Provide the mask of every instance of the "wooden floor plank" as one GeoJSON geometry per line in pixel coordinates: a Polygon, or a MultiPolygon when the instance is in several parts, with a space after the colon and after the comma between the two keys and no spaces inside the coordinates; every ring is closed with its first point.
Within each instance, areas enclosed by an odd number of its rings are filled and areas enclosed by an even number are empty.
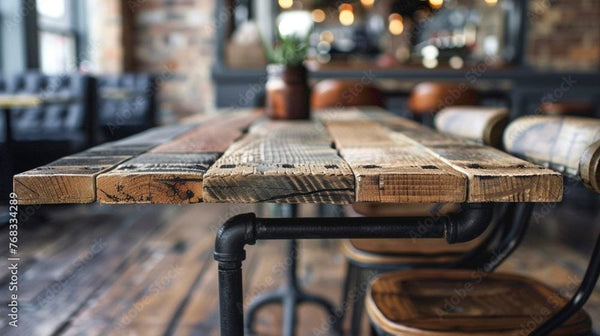
{"type": "Polygon", "coordinates": [[[214,211],[207,213],[198,210],[181,212],[151,238],[144,241],[137,254],[132,256],[123,270],[113,278],[110,284],[99,290],[96,300],[90,301],[78,316],[73,319],[72,326],[66,335],[75,335],[79,332],[84,331],[92,325],[103,325],[102,335],[117,335],[130,334],[145,335],[146,330],[152,330],[161,336],[166,332],[177,311],[200,275],[209,269],[207,264],[211,259],[212,243],[208,233],[210,227],[196,223],[199,213],[207,214],[206,220],[219,217],[220,213],[214,211]],[[198,240],[197,238],[203,236],[207,238],[198,240]]]}
{"type": "Polygon", "coordinates": [[[305,121],[267,121],[252,128],[246,136],[232,145],[227,151],[205,174],[204,185],[204,197],[207,202],[226,202],[241,203],[264,202],[308,203],[345,203],[352,202],[354,198],[354,178],[350,169],[345,161],[341,159],[331,147],[331,140],[324,130],[314,123],[305,121]]]}
{"type": "Polygon", "coordinates": [[[238,113],[233,115],[211,118],[193,129],[170,141],[164,142],[150,151],[123,163],[115,168],[96,177],[96,196],[98,201],[102,203],[171,203],[178,204],[203,202],[203,177],[208,168],[212,165],[231,143],[241,136],[244,130],[254,121],[261,116],[255,113],[238,113]]]}
{"type": "MultiPolygon", "coordinates": [[[[15,329],[6,325],[0,331],[1,335],[52,335],[68,323],[70,318],[117,269],[127,255],[139,245],[139,241],[131,241],[132,236],[142,240],[153,232],[153,228],[165,223],[160,220],[160,208],[153,211],[142,212],[130,218],[116,228],[109,226],[114,220],[105,220],[103,224],[98,226],[98,230],[87,229],[87,235],[76,238],[81,244],[71,242],[72,250],[67,245],[47,256],[48,251],[42,253],[38,262],[30,265],[28,270],[23,270],[24,274],[20,284],[27,292],[22,294],[21,308],[22,306],[21,324],[19,328],[15,329]],[[61,266],[63,270],[59,274],[47,271],[52,264],[61,266]],[[147,222],[154,219],[153,223],[147,222]]],[[[76,221],[75,225],[83,225],[76,221]]]]}

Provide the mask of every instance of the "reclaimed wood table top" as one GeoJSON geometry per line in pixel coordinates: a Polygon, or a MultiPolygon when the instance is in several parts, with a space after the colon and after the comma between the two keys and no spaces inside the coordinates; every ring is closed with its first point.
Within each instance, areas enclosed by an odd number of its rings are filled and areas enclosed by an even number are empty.
{"type": "Polygon", "coordinates": [[[276,121],[265,119],[260,110],[225,111],[215,115],[193,117],[179,124],[154,128],[125,139],[100,145],[15,176],[13,185],[21,204],[90,203],[183,203],[215,202],[242,203],[266,202],[289,203],[327,203],[344,204],[356,202],[400,203],[446,202],[556,202],[562,200],[562,174],[512,156],[499,150],[457,137],[443,134],[375,107],[363,107],[316,111],[310,121],[276,121]]]}

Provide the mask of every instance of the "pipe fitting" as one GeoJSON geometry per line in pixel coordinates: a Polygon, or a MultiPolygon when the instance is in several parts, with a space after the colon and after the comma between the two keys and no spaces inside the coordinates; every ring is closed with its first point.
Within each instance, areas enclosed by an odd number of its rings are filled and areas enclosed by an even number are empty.
{"type": "Polygon", "coordinates": [[[455,215],[449,216],[449,220],[446,224],[446,241],[451,244],[468,242],[483,234],[491,222],[493,215],[492,206],[488,204],[483,204],[476,203],[466,205],[463,211],[455,215]]]}
{"type": "Polygon", "coordinates": [[[214,259],[219,262],[240,262],[244,260],[246,256],[244,248],[246,244],[253,245],[256,241],[255,223],[256,215],[252,213],[238,215],[231,218],[223,224],[216,235],[214,255],[214,259]]]}

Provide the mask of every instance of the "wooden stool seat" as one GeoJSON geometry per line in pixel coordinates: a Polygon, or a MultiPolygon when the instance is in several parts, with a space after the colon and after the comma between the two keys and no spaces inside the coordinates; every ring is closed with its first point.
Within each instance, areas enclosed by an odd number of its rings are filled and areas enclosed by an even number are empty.
{"type": "MultiPolygon", "coordinates": [[[[367,294],[366,301],[367,312],[376,330],[392,335],[447,336],[470,335],[475,336],[512,336],[527,335],[559,309],[568,301],[559,294],[542,283],[522,276],[499,273],[486,273],[469,270],[417,270],[384,274],[373,281],[367,294]]],[[[584,311],[580,311],[550,335],[557,336],[576,336],[591,335],[591,319],[584,311]]]]}
{"type": "Polygon", "coordinates": [[[572,101],[568,102],[567,101],[563,102],[548,102],[540,104],[539,109],[540,113],[548,115],[564,115],[585,116],[589,116],[593,115],[594,111],[594,105],[590,103],[584,102],[572,101]]]}

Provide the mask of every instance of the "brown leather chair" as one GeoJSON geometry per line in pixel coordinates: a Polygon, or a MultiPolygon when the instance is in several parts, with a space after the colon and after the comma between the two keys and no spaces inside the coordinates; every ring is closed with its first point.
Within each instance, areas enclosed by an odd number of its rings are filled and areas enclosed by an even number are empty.
{"type": "MultiPolygon", "coordinates": [[[[473,271],[444,270],[419,270],[388,273],[374,280],[368,290],[366,302],[367,312],[375,329],[382,335],[454,336],[459,335],[497,336],[529,334],[543,322],[551,318],[554,323],[545,332],[550,335],[591,335],[591,322],[589,317],[581,308],[587,299],[586,290],[592,290],[599,277],[593,272],[588,273],[580,290],[574,297],[571,307],[574,314],[562,314],[559,320],[552,316],[568,302],[559,293],[536,281],[525,277],[499,273],[479,273],[474,277],[473,271]],[[457,290],[464,294],[457,297],[457,290]]],[[[540,116],[529,116],[517,119],[505,130],[504,143],[507,151],[536,163],[558,168],[566,174],[581,180],[592,191],[600,193],[600,120],[576,117],[540,116]]],[[[598,269],[600,265],[600,236],[590,264],[590,269],[598,269]]]]}
{"type": "Polygon", "coordinates": [[[381,90],[372,84],[361,81],[338,80],[332,79],[328,79],[319,82],[313,87],[311,99],[311,106],[313,110],[325,108],[359,106],[378,106],[383,107],[384,103],[384,96],[381,90]]]}
{"type": "Polygon", "coordinates": [[[414,119],[432,127],[433,117],[436,113],[445,108],[450,106],[465,105],[477,105],[479,101],[479,95],[472,87],[465,83],[447,82],[423,82],[416,85],[411,92],[407,104],[408,108],[414,119]]]}

